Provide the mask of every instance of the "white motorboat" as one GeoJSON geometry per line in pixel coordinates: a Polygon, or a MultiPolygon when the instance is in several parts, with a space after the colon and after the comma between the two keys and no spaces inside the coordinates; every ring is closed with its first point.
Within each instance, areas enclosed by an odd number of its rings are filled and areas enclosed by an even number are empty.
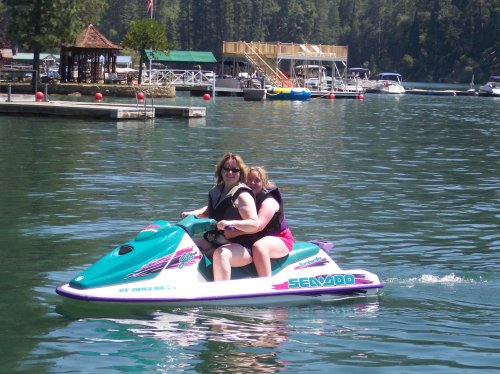
{"type": "Polygon", "coordinates": [[[500,95],[500,76],[491,76],[486,84],[479,87],[478,95],[482,96],[494,96],[499,97],[500,95]]]}
{"type": "Polygon", "coordinates": [[[389,94],[405,94],[405,89],[402,84],[402,78],[401,74],[395,73],[390,73],[384,72],[386,73],[381,73],[376,76],[376,81],[374,89],[370,90],[370,92],[389,94]]]}
{"type": "Polygon", "coordinates": [[[327,75],[327,70],[324,66],[316,65],[299,65],[294,68],[294,75],[297,80],[298,86],[307,88],[313,91],[318,91],[327,90],[331,84],[332,78],[327,75]]]}
{"type": "Polygon", "coordinates": [[[374,89],[375,85],[375,81],[369,79],[371,74],[369,69],[363,68],[359,68],[349,68],[346,81],[346,84],[350,86],[355,86],[358,90],[360,86],[363,91],[368,90],[374,89]]]}

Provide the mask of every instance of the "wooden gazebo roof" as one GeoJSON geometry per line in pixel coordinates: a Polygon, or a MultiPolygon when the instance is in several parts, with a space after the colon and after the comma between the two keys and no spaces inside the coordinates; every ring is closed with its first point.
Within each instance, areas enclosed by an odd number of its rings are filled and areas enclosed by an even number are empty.
{"type": "Polygon", "coordinates": [[[112,49],[121,50],[120,46],[115,44],[110,41],[103,35],[91,24],[89,24],[86,29],[81,32],[76,39],[75,43],[71,47],[89,49],[112,49]]]}

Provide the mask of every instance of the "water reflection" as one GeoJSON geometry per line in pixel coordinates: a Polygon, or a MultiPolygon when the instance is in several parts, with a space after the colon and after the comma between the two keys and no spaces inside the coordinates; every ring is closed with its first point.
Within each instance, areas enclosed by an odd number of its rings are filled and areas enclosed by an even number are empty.
{"type": "Polygon", "coordinates": [[[150,129],[154,128],[154,123],[155,125],[154,119],[148,119],[144,120],[127,120],[117,121],[116,126],[118,131],[122,130],[137,129],[150,129]]]}
{"type": "MultiPolygon", "coordinates": [[[[279,358],[277,349],[289,338],[287,308],[262,309],[258,308],[220,308],[186,309],[182,308],[149,312],[144,308],[126,308],[121,310],[117,306],[105,307],[89,307],[84,305],[82,309],[74,305],[60,305],[57,312],[73,321],[65,327],[51,332],[43,339],[45,343],[34,352],[42,362],[44,357],[51,362],[48,351],[62,349],[66,354],[65,364],[58,362],[57,367],[71,368],[73,360],[78,360],[77,351],[86,356],[92,355],[121,357],[126,354],[128,362],[126,366],[132,371],[145,365],[145,360],[157,360],[157,367],[160,372],[167,372],[194,369],[198,372],[275,372],[286,368],[279,358]],[[112,309],[118,314],[128,314],[123,318],[102,318],[103,314],[112,314],[112,309]],[[144,348],[150,351],[146,359],[143,353],[144,348]],[[78,315],[87,317],[78,319],[78,315]],[[78,335],[72,334],[78,330],[78,335]]],[[[100,357],[100,368],[113,368],[112,361],[100,357]]],[[[85,371],[99,369],[89,362],[85,367],[85,371]]]]}
{"type": "MultiPolygon", "coordinates": [[[[379,301],[357,302],[351,300],[346,302],[319,304],[307,307],[258,308],[229,307],[225,308],[180,308],[148,311],[144,306],[135,308],[112,305],[107,307],[84,304],[61,305],[57,312],[71,321],[66,327],[53,331],[44,340],[46,345],[36,350],[39,357],[48,351],[62,349],[67,353],[65,363],[59,362],[58,368],[70,368],[73,360],[78,360],[77,350],[86,356],[99,355],[100,369],[114,369],[111,357],[126,357],[127,367],[131,372],[146,366],[146,361],[157,360],[156,368],[161,372],[192,370],[199,372],[275,372],[289,369],[287,361],[281,352],[293,334],[293,346],[302,347],[323,345],[322,340],[334,336],[356,336],[360,338],[373,329],[365,326],[357,326],[360,320],[375,318],[379,315],[379,301]],[[77,335],[72,336],[74,331],[79,331],[77,335]],[[113,315],[123,315],[116,319],[113,315]]],[[[85,369],[97,369],[90,362],[85,369]]]]}
{"type": "MultiPolygon", "coordinates": [[[[287,370],[296,372],[334,370],[455,372],[477,368],[497,370],[498,315],[499,255],[498,200],[498,102],[484,98],[396,97],[376,95],[360,100],[312,100],[306,103],[250,103],[230,98],[208,102],[206,125],[194,126],[182,118],[156,118],[152,127],[140,123],[118,126],[116,122],[52,118],[6,117],[0,118],[0,189],[0,219],[4,244],[1,248],[0,277],[3,291],[1,304],[3,371],[17,366],[32,372],[91,372],[214,371],[249,366],[255,371],[287,370]],[[265,165],[285,194],[287,217],[297,239],[330,239],[337,245],[332,255],[345,268],[368,268],[387,282],[380,298],[374,304],[322,304],[261,315],[259,310],[124,310],[120,307],[89,311],[79,306],[72,309],[62,304],[53,290],[117,245],[134,236],[147,223],[160,218],[175,222],[181,210],[204,203],[213,181],[213,165],[224,150],[242,153],[248,163],[265,165]]],[[[194,106],[202,104],[200,98],[179,97],[176,104],[194,106]]]]}
{"type": "Polygon", "coordinates": [[[168,344],[182,347],[200,345],[205,348],[200,353],[201,362],[195,365],[196,369],[203,372],[223,369],[227,372],[251,370],[255,372],[273,372],[284,367],[278,360],[274,349],[280,346],[288,337],[289,333],[286,325],[287,315],[287,308],[277,309],[223,309],[179,310],[174,313],[162,312],[156,312],[149,321],[140,321],[128,319],[112,320],[117,323],[126,326],[129,331],[142,338],[153,338],[163,341],[168,344]],[[260,351],[245,349],[248,347],[268,349],[260,351]]]}
{"type": "Polygon", "coordinates": [[[202,127],[206,126],[206,118],[204,117],[192,117],[194,118],[189,118],[185,119],[188,123],[188,127],[192,128],[195,127],[202,127]]]}

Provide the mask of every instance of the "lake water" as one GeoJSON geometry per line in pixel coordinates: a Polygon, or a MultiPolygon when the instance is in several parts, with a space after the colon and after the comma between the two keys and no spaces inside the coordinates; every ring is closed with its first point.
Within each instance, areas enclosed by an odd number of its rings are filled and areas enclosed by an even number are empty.
{"type": "Polygon", "coordinates": [[[394,96],[367,94],[364,100],[318,99],[307,102],[248,102],[236,97],[220,97],[208,102],[179,93],[176,99],[154,101],[159,104],[207,106],[206,119],[158,118],[149,123],[77,120],[58,118],[0,116],[0,224],[2,244],[0,248],[0,344],[1,372],[43,373],[254,372],[451,373],[500,372],[500,138],[500,99],[474,97],[394,96]],[[240,153],[248,163],[264,165],[284,192],[287,218],[298,240],[325,239],[336,243],[331,256],[344,268],[362,268],[378,274],[386,285],[377,296],[365,300],[275,308],[169,308],[152,310],[114,306],[99,309],[65,302],[53,291],[115,246],[132,238],[144,225],[159,218],[177,222],[180,211],[202,205],[213,182],[213,166],[225,150],[240,153]]]}

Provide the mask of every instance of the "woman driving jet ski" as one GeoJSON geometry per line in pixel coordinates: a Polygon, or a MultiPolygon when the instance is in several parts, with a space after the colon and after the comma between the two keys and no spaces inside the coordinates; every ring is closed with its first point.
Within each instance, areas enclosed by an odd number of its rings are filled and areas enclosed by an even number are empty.
{"type": "MultiPolygon", "coordinates": [[[[224,154],[215,167],[216,185],[209,192],[208,205],[196,210],[181,212],[181,218],[192,214],[199,218],[211,218],[217,220],[217,229],[224,231],[226,238],[231,236],[228,231],[236,230],[243,233],[256,233],[259,228],[258,216],[253,192],[245,183],[248,171],[248,167],[240,156],[229,152],[224,154]]],[[[231,267],[240,267],[250,264],[253,260],[251,253],[251,249],[257,237],[243,235],[226,240],[228,241],[214,249],[212,244],[214,281],[229,280],[231,276],[231,267]]],[[[206,252],[208,243],[200,243],[206,252]]]]}

